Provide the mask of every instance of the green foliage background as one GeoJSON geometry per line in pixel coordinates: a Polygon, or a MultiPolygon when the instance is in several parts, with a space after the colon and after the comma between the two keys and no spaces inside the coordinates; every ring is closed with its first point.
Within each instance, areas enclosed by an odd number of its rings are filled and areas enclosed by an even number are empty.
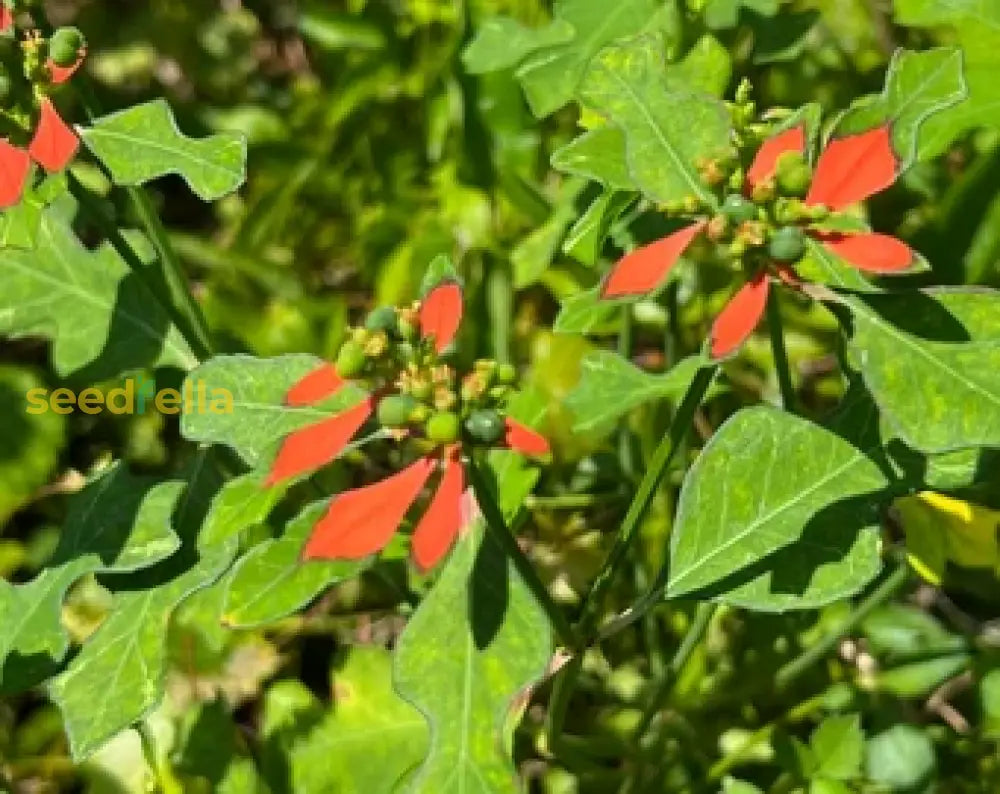
{"type": "MultiPolygon", "coordinates": [[[[194,355],[179,336],[150,351],[139,329],[120,350],[96,350],[100,335],[47,341],[39,335],[0,342],[0,573],[31,588],[5,599],[0,647],[38,651],[5,661],[4,684],[36,685],[53,673],[44,662],[67,642],[34,607],[62,594],[72,663],[52,684],[0,700],[0,782],[12,791],[432,792],[514,790],[503,749],[481,737],[492,725],[531,790],[548,793],[629,791],[990,792],[1000,789],[1000,658],[994,622],[999,589],[991,571],[963,571],[940,589],[908,582],[893,600],[860,619],[839,648],[789,687],[775,687],[774,672],[851,613],[852,598],[878,571],[879,521],[843,538],[834,514],[826,540],[859,564],[854,577],[818,576],[805,611],[788,612],[766,572],[728,593],[665,703],[657,701],[673,648],[698,614],[692,601],[676,600],[583,656],[580,690],[568,706],[566,747],[545,746],[550,684],[541,685],[518,723],[505,706],[548,662],[546,637],[524,646],[537,609],[521,588],[507,607],[526,624],[470,669],[434,658],[432,647],[474,642],[475,626],[420,627],[455,609],[484,540],[474,532],[456,549],[436,589],[406,568],[401,547],[377,565],[291,570],[309,513],[273,516],[251,472],[218,486],[198,429],[158,416],[26,415],[21,402],[27,388],[114,378],[131,366],[156,366],[176,384],[194,355]],[[445,684],[466,672],[503,697],[477,702],[465,735],[445,684]],[[103,520],[123,542],[101,547],[94,525],[69,522],[96,488],[106,489],[103,520]],[[130,586],[128,576],[145,565],[166,585],[157,592],[130,586]],[[116,710],[144,717],[141,730],[107,731],[116,710]],[[280,571],[280,599],[263,601],[254,585],[280,571]],[[441,704],[430,726],[412,705],[441,704]],[[645,742],[634,742],[635,727],[652,718],[645,742]],[[423,623],[406,621],[426,595],[423,623]],[[226,571],[222,586],[199,585],[226,571]],[[436,762],[417,771],[429,747],[436,762]]],[[[1000,286],[1000,19],[991,0],[705,0],[687,5],[634,0],[597,4],[608,23],[582,40],[569,31],[593,28],[593,3],[567,0],[555,15],[542,0],[273,1],[61,0],[48,5],[52,22],[78,24],[91,41],[86,71],[101,106],[111,111],[165,96],[185,133],[232,149],[235,132],[247,136],[249,168],[245,187],[214,204],[202,203],[177,174],[163,177],[150,191],[222,354],[334,356],[350,322],[372,305],[413,299],[428,262],[442,252],[457,262],[468,287],[462,353],[517,363],[526,372],[526,413],[541,414],[556,457],[529,498],[535,474],[505,460],[496,465],[531,510],[522,535],[557,600],[575,607],[594,577],[649,455],[693,372],[707,322],[728,295],[728,281],[715,272],[680,286],[681,310],[671,318],[652,301],[632,311],[632,365],[607,351],[621,312],[594,305],[593,292],[614,251],[663,232],[617,222],[630,208],[595,185],[664,184],[663,174],[628,174],[603,155],[622,143],[599,126],[578,140],[576,95],[603,95],[586,68],[604,45],[638,33],[665,36],[676,78],[729,97],[738,77],[751,77],[760,106],[820,104],[826,117],[881,89],[893,50],[961,45],[970,101],[940,113],[921,131],[913,169],[870,205],[875,227],[906,239],[932,262],[932,273],[908,277],[913,284],[1000,286]],[[617,406],[601,392],[604,372],[644,395],[617,406]],[[666,330],[689,360],[663,375],[666,330]]],[[[887,352],[864,366],[865,381],[892,388],[892,343],[878,337],[877,305],[857,324],[845,351],[835,349],[836,319],[817,305],[786,306],[789,352],[805,414],[821,418],[847,389],[837,359],[866,337],[887,352]]],[[[916,401],[900,419],[910,433],[898,454],[921,471],[913,479],[1000,509],[999,470],[988,449],[969,460],[935,437],[916,401]]],[[[622,609],[645,591],[667,548],[673,516],[710,515],[728,496],[668,488],[658,491],[625,582],[612,595],[622,609]]],[[[776,401],[778,384],[767,340],[753,337],[697,417],[702,439],[718,429],[740,404],[776,401]]],[[[70,279],[60,253],[77,244],[57,216],[45,216],[39,237],[45,256],[0,252],[0,329],[30,278],[70,279]]],[[[792,492],[823,476],[822,466],[851,466],[852,448],[832,433],[769,414],[773,438],[821,432],[822,465],[807,460],[773,473],[792,492]]],[[[762,475],[738,462],[759,431],[730,422],[697,464],[729,482],[762,475]]],[[[715,581],[698,577],[713,546],[708,518],[676,553],[685,565],[670,586],[682,597],[715,581]]],[[[163,326],[112,253],[100,247],[86,256],[106,259],[96,293],[142,309],[144,320],[163,326]]],[[[126,219],[140,220],[94,167],[81,163],[73,173],[126,219]]],[[[837,486],[854,496],[884,487],[879,468],[864,457],[837,486]]],[[[279,395],[314,359],[285,359],[259,378],[279,395]]],[[[977,416],[971,444],[996,445],[997,414],[977,416]]],[[[668,477],[675,487],[703,442],[696,433],[668,477]]],[[[322,475],[327,493],[348,486],[351,470],[337,465],[322,475]]],[[[781,563],[786,572],[821,564],[796,548],[781,563]]],[[[244,426],[250,456],[275,440],[244,426]]],[[[230,187],[224,175],[197,193],[212,199],[230,187]]],[[[258,383],[237,366],[229,376],[251,390],[258,383]]],[[[978,339],[995,362],[995,327],[978,339]]],[[[58,326],[67,309],[55,299],[48,320],[58,326]]],[[[81,222],[84,241],[99,240],[94,223],[81,222]]],[[[86,119],[69,97],[68,117],[86,119]]]]}

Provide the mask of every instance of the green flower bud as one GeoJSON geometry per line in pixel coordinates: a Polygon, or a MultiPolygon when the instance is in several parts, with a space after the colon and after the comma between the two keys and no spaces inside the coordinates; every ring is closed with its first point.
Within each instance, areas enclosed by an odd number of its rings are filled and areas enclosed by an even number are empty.
{"type": "Polygon", "coordinates": [[[733,193],[726,196],[722,206],[722,213],[731,221],[736,224],[740,224],[755,219],[757,214],[757,208],[754,203],[738,193],[733,193]]]}
{"type": "Polygon", "coordinates": [[[458,439],[460,432],[460,419],[454,412],[437,412],[430,416],[425,425],[425,435],[431,440],[440,444],[450,444],[458,439]]]}
{"type": "Polygon", "coordinates": [[[411,414],[417,405],[416,400],[409,395],[399,394],[390,394],[379,401],[377,412],[378,421],[383,427],[392,428],[401,428],[409,423],[411,414]]]}
{"type": "Polygon", "coordinates": [[[342,345],[337,357],[335,365],[338,374],[344,378],[353,378],[361,375],[367,363],[367,359],[363,345],[349,339],[342,345]]]}
{"type": "Polygon", "coordinates": [[[801,152],[785,152],[778,158],[776,168],[776,177],[778,189],[783,195],[797,197],[804,197],[808,191],[812,178],[812,171],[801,152]]]}
{"type": "Polygon", "coordinates": [[[480,409],[471,412],[465,422],[465,426],[472,438],[484,444],[495,444],[503,437],[505,430],[505,422],[495,410],[480,409]]]}
{"type": "Polygon", "coordinates": [[[786,226],[777,230],[771,238],[768,247],[768,253],[774,260],[780,263],[792,263],[798,261],[805,252],[805,235],[800,228],[792,226],[786,226]]]}
{"type": "Polygon", "coordinates": [[[365,327],[370,331],[378,331],[395,332],[397,328],[397,320],[396,309],[391,306],[381,306],[370,312],[365,321],[365,327]]]}
{"type": "Polygon", "coordinates": [[[75,64],[79,58],[80,50],[86,46],[86,40],[80,30],[74,27],[62,27],[57,29],[49,41],[49,56],[56,65],[62,67],[69,67],[75,64]]]}
{"type": "Polygon", "coordinates": [[[776,189],[774,181],[768,179],[757,183],[752,192],[752,199],[757,203],[762,203],[770,201],[775,197],[776,189]]]}
{"type": "Polygon", "coordinates": [[[742,167],[738,167],[730,174],[727,185],[730,190],[739,191],[742,187],[745,180],[745,173],[742,167]]]}
{"type": "Polygon", "coordinates": [[[416,339],[418,334],[418,330],[415,324],[401,317],[398,320],[396,330],[399,335],[403,340],[412,341],[416,339]]]}
{"type": "Polygon", "coordinates": [[[432,415],[431,409],[426,404],[418,403],[409,414],[409,422],[416,424],[420,424],[426,422],[432,415]]]}

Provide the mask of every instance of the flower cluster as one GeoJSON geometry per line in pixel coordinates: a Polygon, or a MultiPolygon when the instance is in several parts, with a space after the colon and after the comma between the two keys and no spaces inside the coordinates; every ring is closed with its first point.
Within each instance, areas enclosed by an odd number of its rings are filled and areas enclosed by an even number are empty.
{"type": "MultiPolygon", "coordinates": [[[[757,326],[766,308],[772,277],[794,288],[801,285],[794,268],[807,252],[807,238],[811,238],[836,257],[859,270],[874,274],[901,273],[911,268],[918,259],[911,249],[896,238],[858,228],[858,223],[841,212],[892,185],[900,170],[900,160],[893,149],[889,125],[830,140],[811,165],[805,123],[800,121],[766,135],[745,171],[738,163],[701,162],[701,178],[718,192],[721,200],[712,214],[696,200],[678,202],[664,208],[668,215],[683,218],[687,223],[675,233],[629,253],[614,266],[602,286],[602,297],[613,298],[642,295],[655,290],[688,247],[700,236],[719,244],[747,280],[714,320],[709,349],[713,357],[724,357],[739,348],[757,326]]],[[[754,112],[753,102],[738,98],[732,109],[743,127],[758,131],[762,125],[746,123],[754,112]]]]}
{"type": "Polygon", "coordinates": [[[366,396],[352,407],[292,433],[283,440],[267,478],[268,487],[312,472],[340,455],[365,424],[373,420],[385,432],[417,457],[399,472],[379,482],[337,495],[315,526],[303,550],[303,559],[360,559],[383,549],[434,474],[440,472],[437,488],[412,535],[412,557],[421,571],[431,568],[446,553],[470,515],[471,495],[467,494],[463,453],[478,447],[502,447],[539,457],[549,453],[547,440],[506,414],[506,404],[517,376],[512,367],[481,360],[463,378],[441,358],[458,331],[463,311],[462,287],[454,281],[442,281],[421,300],[405,308],[382,307],[369,314],[364,327],[353,329],[333,364],[323,364],[293,385],[285,395],[288,406],[314,406],[341,391],[348,382],[362,387],[366,396]]]}
{"type": "Polygon", "coordinates": [[[60,116],[49,96],[54,87],[66,82],[80,66],[86,54],[86,42],[80,31],[72,27],[59,28],[47,40],[36,30],[29,31],[23,39],[18,40],[12,12],[4,5],[0,9],[0,136],[0,209],[11,207],[19,202],[29,178],[33,161],[50,174],[65,168],[76,154],[79,142],[74,132],[60,116]]]}

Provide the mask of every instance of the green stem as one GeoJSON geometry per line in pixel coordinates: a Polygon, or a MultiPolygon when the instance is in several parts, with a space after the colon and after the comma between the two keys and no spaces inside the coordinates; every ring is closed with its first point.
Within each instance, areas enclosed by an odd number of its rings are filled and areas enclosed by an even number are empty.
{"type": "Polygon", "coordinates": [[[579,493],[577,494],[563,494],[550,496],[536,495],[529,495],[525,500],[525,507],[530,510],[584,509],[613,503],[619,501],[623,498],[622,493],[579,493]]]}
{"type": "Polygon", "coordinates": [[[512,362],[511,347],[511,323],[513,296],[513,282],[509,267],[505,264],[497,263],[491,270],[487,279],[487,292],[494,357],[500,363],[508,364],[512,362]]]}
{"type": "MultiPolygon", "coordinates": [[[[144,263],[140,255],[83,184],[70,172],[68,176],[68,186],[71,193],[78,202],[82,211],[101,231],[132,272],[136,274],[157,297],[161,297],[163,290],[154,278],[152,269],[144,263]]],[[[173,323],[187,342],[197,360],[192,365],[209,357],[211,352],[203,325],[193,325],[191,321],[191,311],[197,311],[200,319],[200,314],[189,291],[184,287],[183,303],[191,305],[185,310],[174,297],[173,291],[165,281],[163,285],[168,291],[168,298],[162,304],[173,323]]]]}
{"type": "Polygon", "coordinates": [[[549,749],[553,754],[558,755],[561,745],[561,738],[570,699],[573,692],[581,670],[583,658],[582,654],[576,654],[565,663],[555,676],[546,719],[546,735],[549,749]]]}
{"type": "MultiPolygon", "coordinates": [[[[160,275],[166,291],[174,321],[199,359],[206,359],[212,352],[210,337],[205,319],[188,286],[179,260],[162,223],[146,192],[140,187],[126,185],[123,189],[145,233],[157,252],[160,275]]],[[[92,121],[102,114],[92,90],[81,74],[72,83],[88,116],[92,121]]],[[[113,180],[104,165],[98,161],[101,168],[113,185],[113,180]]],[[[74,191],[74,195],[84,190],[78,183],[78,189],[74,191]]]]}
{"type": "Polygon", "coordinates": [[[638,739],[644,735],[657,712],[661,710],[672,692],[675,682],[697,646],[704,636],[718,605],[713,602],[703,602],[698,605],[694,617],[662,678],[657,685],[649,700],[635,734],[638,739]]]}
{"type": "Polygon", "coordinates": [[[784,333],[780,310],[780,305],[777,293],[772,293],[767,303],[767,318],[773,354],[783,405],[786,410],[795,411],[795,391],[791,375],[784,337],[784,333]]]}
{"type": "Polygon", "coordinates": [[[837,627],[777,671],[775,678],[775,688],[780,691],[785,689],[804,672],[831,652],[844,636],[857,626],[868,614],[886,602],[902,588],[910,579],[910,570],[906,562],[901,562],[882,582],[879,586],[866,597],[837,627]]]}
{"type": "Polygon", "coordinates": [[[518,544],[507,524],[488,484],[475,460],[470,457],[467,469],[467,473],[477,501],[485,519],[486,526],[513,564],[520,575],[546,613],[555,630],[560,642],[568,648],[575,649],[577,645],[575,633],[560,608],[553,599],[528,558],[518,544]]]}
{"type": "Polygon", "coordinates": [[[578,634],[584,642],[589,641],[599,617],[602,602],[619,569],[624,562],[652,500],[655,491],[663,477],[680,443],[690,426],[695,412],[700,405],[718,367],[714,365],[702,369],[696,374],[678,408],[668,431],[653,454],[609,554],[584,601],[577,629],[578,634]]]}
{"type": "Polygon", "coordinates": [[[182,784],[176,777],[167,760],[158,753],[156,747],[156,740],[149,727],[145,721],[140,721],[137,725],[137,731],[140,737],[143,754],[147,763],[156,776],[159,791],[163,794],[183,794],[184,789],[182,784]]]}

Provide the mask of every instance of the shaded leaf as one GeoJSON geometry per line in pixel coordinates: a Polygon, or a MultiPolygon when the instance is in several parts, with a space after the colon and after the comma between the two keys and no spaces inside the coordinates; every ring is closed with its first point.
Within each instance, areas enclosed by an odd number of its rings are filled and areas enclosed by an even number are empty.
{"type": "Polygon", "coordinates": [[[859,514],[869,516],[858,525],[868,524],[878,503],[870,497],[884,488],[887,481],[877,466],[862,452],[834,434],[807,421],[769,408],[759,407],[739,411],[716,432],[686,476],[679,499],[677,517],[671,540],[671,569],[667,595],[673,598],[709,585],[746,568],[799,539],[810,521],[823,511],[857,497],[859,514]]]}

